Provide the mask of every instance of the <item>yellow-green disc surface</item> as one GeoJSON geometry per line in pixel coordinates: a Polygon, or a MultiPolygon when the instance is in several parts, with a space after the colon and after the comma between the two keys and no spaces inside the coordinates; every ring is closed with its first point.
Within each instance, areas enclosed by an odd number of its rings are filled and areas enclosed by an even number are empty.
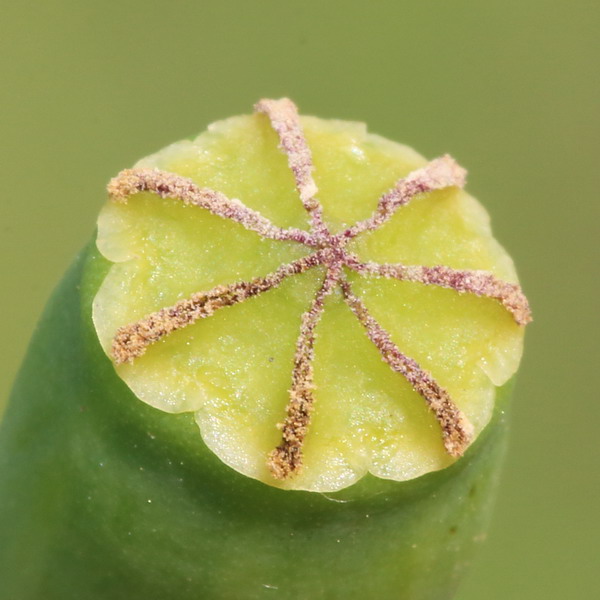
{"type": "MultiPolygon", "coordinates": [[[[449,465],[453,461],[444,450],[440,427],[421,396],[385,363],[337,289],[329,296],[316,331],[314,371],[316,401],[304,447],[304,466],[300,474],[280,482],[267,469],[267,455],[278,445],[290,390],[295,347],[302,315],[314,297],[325,271],[317,266],[252,299],[221,310],[158,341],[132,363],[116,366],[119,374],[140,400],[167,412],[193,411],[205,444],[227,464],[243,474],[280,487],[328,492],[349,486],[368,472],[386,478],[403,481],[449,465]]],[[[295,242],[270,240],[203,209],[145,192],[130,197],[126,203],[107,202],[98,220],[98,248],[113,264],[94,302],[94,321],[102,346],[108,354],[117,329],[197,292],[268,274],[283,264],[309,254],[312,250],[295,242]]],[[[515,372],[521,355],[523,330],[497,300],[416,283],[346,273],[356,292],[403,353],[414,359],[443,386],[474,427],[475,436],[487,425],[492,414],[496,389],[515,372]]],[[[217,190],[268,217],[276,226],[308,229],[309,224],[276,134],[265,115],[235,117],[215,124],[194,140],[179,142],[139,162],[137,167],[152,167],[190,177],[199,186],[217,190]]],[[[348,247],[365,261],[485,270],[508,282],[518,281],[511,260],[491,235],[488,217],[481,205],[464,191],[453,187],[417,196],[378,231],[360,234],[348,247]]],[[[373,213],[379,197],[410,172],[428,162],[411,149],[368,133],[362,124],[302,117],[301,123],[313,155],[314,176],[327,225],[336,233],[373,213]]]]}

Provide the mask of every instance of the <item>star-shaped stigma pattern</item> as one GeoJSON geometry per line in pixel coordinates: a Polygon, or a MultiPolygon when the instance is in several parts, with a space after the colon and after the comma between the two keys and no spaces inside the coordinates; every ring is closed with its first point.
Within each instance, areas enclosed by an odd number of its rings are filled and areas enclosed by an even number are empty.
{"type": "Polygon", "coordinates": [[[302,316],[295,349],[286,415],[280,426],[282,434],[280,443],[267,457],[269,470],[276,479],[285,480],[300,472],[303,462],[303,449],[316,399],[313,366],[316,329],[324,310],[326,298],[337,289],[386,363],[394,371],[402,375],[424,400],[439,424],[445,449],[449,455],[457,457],[463,454],[473,438],[472,426],[445,389],[413,359],[405,355],[356,294],[346,274],[347,270],[369,277],[378,277],[438,286],[493,299],[501,303],[519,325],[526,325],[531,319],[528,302],[518,285],[503,281],[486,271],[459,270],[444,266],[421,266],[364,262],[348,249],[348,243],[363,233],[379,229],[403,206],[407,205],[416,195],[452,186],[464,187],[466,172],[448,155],[434,160],[400,180],[379,199],[372,215],[335,234],[327,226],[312,173],[314,168],[310,149],[303,133],[296,107],[289,99],[260,100],[254,110],[265,115],[278,136],[281,150],[285,153],[300,199],[310,222],[309,230],[278,227],[258,212],[216,190],[199,187],[192,180],[176,174],[155,169],[138,168],[123,171],[108,184],[108,192],[113,201],[125,203],[131,195],[146,191],[209,211],[215,215],[234,222],[264,238],[301,244],[311,249],[308,255],[282,266],[266,275],[198,292],[187,298],[119,328],[112,342],[112,357],[117,364],[132,362],[145,353],[150,345],[222,308],[237,304],[279,286],[285,279],[321,265],[325,273],[316,294],[302,316]]]}

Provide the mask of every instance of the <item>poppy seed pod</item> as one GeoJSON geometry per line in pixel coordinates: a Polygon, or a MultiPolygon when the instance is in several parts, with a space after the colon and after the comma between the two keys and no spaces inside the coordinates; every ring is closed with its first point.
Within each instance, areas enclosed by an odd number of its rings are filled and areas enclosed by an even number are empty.
{"type": "Polygon", "coordinates": [[[411,149],[367,132],[361,124],[301,117],[290,99],[258,101],[254,114],[215,123],[196,139],[179,142],[119,173],[108,185],[109,199],[99,215],[97,239],[83,250],[50,301],[33,340],[0,431],[0,599],[116,598],[297,599],[368,598],[426,600],[451,598],[478,542],[483,539],[505,444],[507,397],[521,356],[524,325],[532,318],[509,257],[491,235],[488,217],[481,205],[464,191],[466,171],[447,155],[428,162],[411,149]]]}

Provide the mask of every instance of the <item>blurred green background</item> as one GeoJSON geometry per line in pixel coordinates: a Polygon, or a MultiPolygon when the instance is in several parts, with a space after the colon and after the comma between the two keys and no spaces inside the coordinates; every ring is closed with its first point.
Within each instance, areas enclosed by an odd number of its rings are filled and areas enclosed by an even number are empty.
{"type": "Polygon", "coordinates": [[[458,600],[599,599],[600,481],[598,433],[600,414],[595,348],[598,300],[597,251],[600,130],[599,2],[522,0],[433,2],[373,1],[290,2],[258,1],[182,2],[52,0],[3,4],[0,22],[0,168],[2,187],[0,206],[0,328],[0,407],[5,401],[28,340],[48,294],[76,252],[91,235],[106,181],[123,167],[173,141],[197,133],[213,120],[248,111],[258,97],[290,95],[306,114],[367,121],[371,130],[411,145],[430,158],[449,151],[470,170],[469,188],[491,211],[495,233],[515,259],[534,310],[514,404],[512,444],[490,537],[458,600]]]}

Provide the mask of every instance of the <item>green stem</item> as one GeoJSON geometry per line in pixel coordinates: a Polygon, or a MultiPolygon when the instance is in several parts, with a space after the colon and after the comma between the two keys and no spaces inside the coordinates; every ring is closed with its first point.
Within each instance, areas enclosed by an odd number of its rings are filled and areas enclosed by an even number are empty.
{"type": "Polygon", "coordinates": [[[143,599],[351,599],[441,600],[451,598],[478,542],[484,537],[508,429],[504,415],[510,384],[500,390],[495,418],[462,459],[446,469],[402,484],[369,476],[335,495],[280,490],[236,473],[203,446],[191,414],[169,415],[139,402],[117,375],[99,345],[91,323],[91,301],[109,265],[91,244],[80,256],[54,294],[39,325],[16,384],[0,433],[0,600],[143,599]]]}

